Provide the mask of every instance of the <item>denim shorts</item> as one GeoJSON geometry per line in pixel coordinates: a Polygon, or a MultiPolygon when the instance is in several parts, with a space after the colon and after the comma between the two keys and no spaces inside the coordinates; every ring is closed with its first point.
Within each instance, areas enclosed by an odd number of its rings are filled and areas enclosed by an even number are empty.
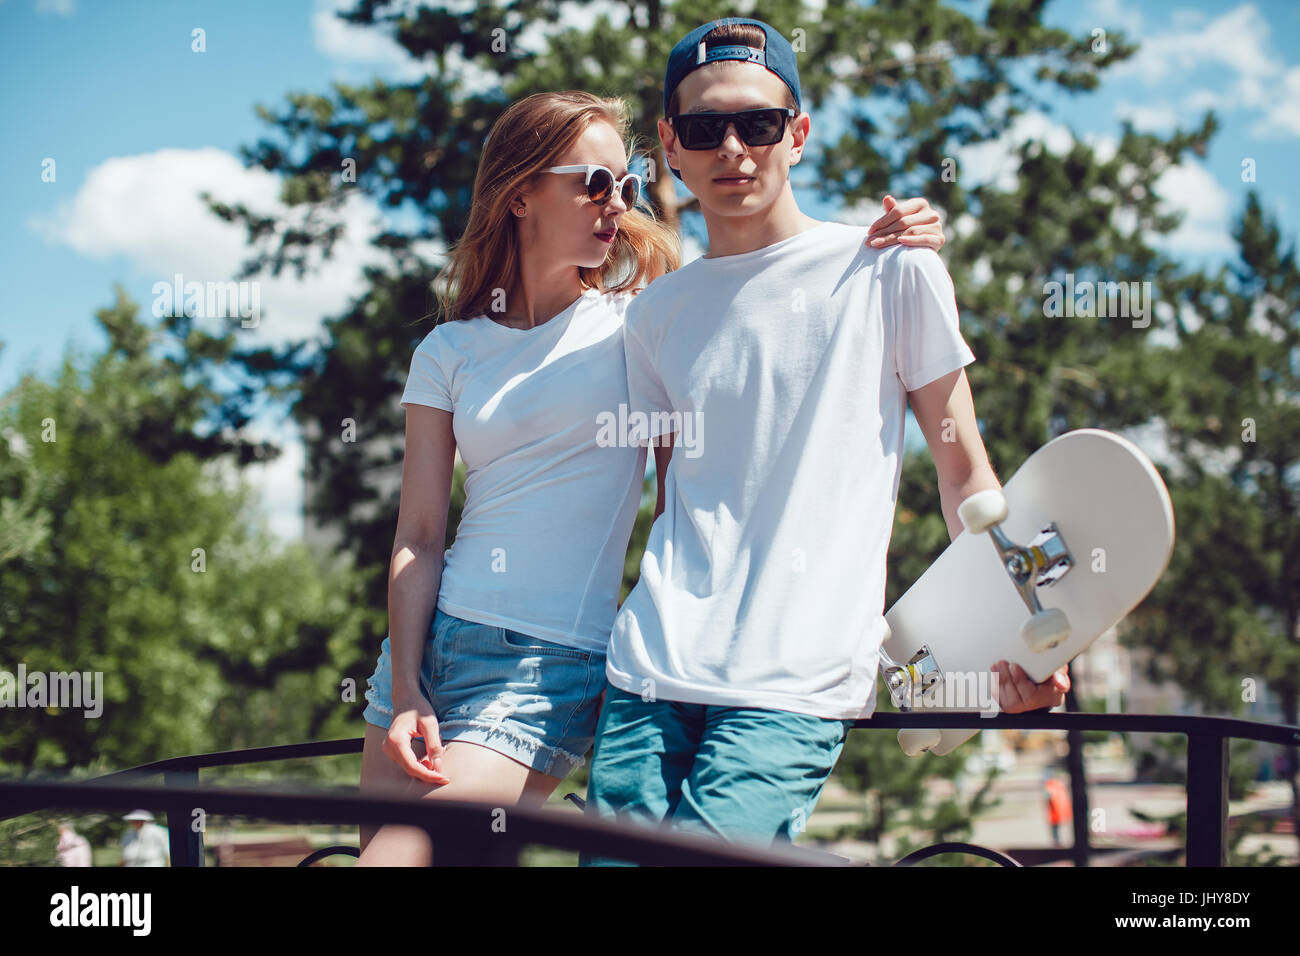
{"type": "MultiPolygon", "coordinates": [[[[593,743],[601,695],[606,686],[606,654],[554,643],[500,627],[465,620],[435,609],[429,637],[425,644],[419,678],[421,690],[434,709],[442,742],[462,741],[475,743],[503,754],[537,771],[561,778],[585,763],[585,754],[593,743]]],[[[364,720],[386,730],[392,722],[390,638],[385,637],[374,673],[368,680],[364,720]]]]}
{"type": "MultiPolygon", "coordinates": [[[[655,825],[666,824],[675,830],[760,845],[792,840],[804,829],[855,721],[766,709],[694,704],[666,700],[650,701],[611,685],[605,698],[588,786],[586,815],[655,825]]],[[[580,865],[622,865],[622,861],[580,853],[580,865]]]]}

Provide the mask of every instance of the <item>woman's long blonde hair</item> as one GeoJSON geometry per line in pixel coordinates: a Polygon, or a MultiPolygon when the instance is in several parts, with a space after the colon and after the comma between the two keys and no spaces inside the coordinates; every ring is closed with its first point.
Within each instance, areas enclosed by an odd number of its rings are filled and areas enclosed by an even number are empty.
{"type": "MultiPolygon", "coordinates": [[[[511,104],[493,125],[484,143],[473,189],[471,208],[465,233],[448,252],[448,261],[435,284],[442,321],[470,318],[487,312],[495,290],[512,288],[521,264],[520,244],[510,211],[511,197],[531,186],[545,168],[553,165],[594,121],[608,121],[628,148],[630,126],[626,104],[619,98],[603,98],[581,91],[535,93],[511,104]]],[[[624,212],[612,248],[600,268],[578,267],[583,289],[595,288],[603,292],[629,291],[682,264],[679,236],[642,206],[624,212]]]]}

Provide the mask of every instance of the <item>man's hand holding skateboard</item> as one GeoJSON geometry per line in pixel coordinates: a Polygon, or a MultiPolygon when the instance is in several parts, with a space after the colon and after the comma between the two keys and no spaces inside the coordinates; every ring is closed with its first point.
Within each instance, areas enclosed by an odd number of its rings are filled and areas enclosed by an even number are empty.
{"type": "Polygon", "coordinates": [[[1057,706],[1063,702],[1065,693],[1069,688],[1068,664],[1060,667],[1041,683],[1034,683],[1019,665],[1002,660],[993,665],[992,670],[997,677],[999,706],[1004,713],[1019,713],[1057,706]]]}

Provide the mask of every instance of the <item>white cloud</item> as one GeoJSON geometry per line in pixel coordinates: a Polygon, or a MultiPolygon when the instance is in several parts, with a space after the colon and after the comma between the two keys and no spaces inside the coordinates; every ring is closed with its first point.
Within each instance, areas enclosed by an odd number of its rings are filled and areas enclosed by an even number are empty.
{"type": "Polygon", "coordinates": [[[868,226],[884,214],[883,202],[871,198],[863,197],[851,205],[846,205],[836,213],[835,221],[850,225],[868,226]]]}
{"type": "Polygon", "coordinates": [[[1141,31],[1144,24],[1143,16],[1133,5],[1122,0],[1093,0],[1088,9],[1088,15],[1097,21],[1097,25],[1103,28],[1111,28],[1118,27],[1131,34],[1141,31]]]}
{"type": "Polygon", "coordinates": [[[1252,135],[1260,137],[1274,137],[1280,132],[1300,136],[1300,65],[1287,71],[1280,81],[1281,90],[1270,96],[1270,105],[1267,115],[1254,126],[1251,131],[1252,135]]]}
{"type": "Polygon", "coordinates": [[[900,40],[889,43],[889,49],[891,56],[895,59],[905,62],[912,59],[915,54],[915,50],[912,44],[904,40],[900,40]]]}
{"type": "Polygon", "coordinates": [[[1186,162],[1165,171],[1155,182],[1155,192],[1161,197],[1163,211],[1178,210],[1185,216],[1177,229],[1168,235],[1153,237],[1152,242],[1177,252],[1196,254],[1212,254],[1231,253],[1235,248],[1229,229],[1231,200],[1228,194],[1201,164],[1186,162]]]}
{"type": "Polygon", "coordinates": [[[1198,26],[1205,22],[1206,14],[1201,10],[1190,8],[1175,10],[1170,17],[1171,22],[1177,27],[1186,28],[1198,26]]]}
{"type": "Polygon", "coordinates": [[[572,30],[589,30],[597,17],[604,13],[614,28],[621,29],[626,25],[630,15],[629,5],[608,0],[592,0],[592,2],[563,2],[557,5],[558,20],[554,23],[540,18],[529,21],[519,36],[519,46],[525,50],[541,53],[547,48],[547,38],[556,34],[572,30]]]}
{"type": "Polygon", "coordinates": [[[1200,113],[1210,110],[1222,110],[1227,104],[1227,99],[1221,92],[1208,89],[1196,89],[1185,95],[1182,104],[1184,109],[1200,113]]]}
{"type": "Polygon", "coordinates": [[[271,441],[281,449],[280,457],[266,464],[256,463],[240,468],[225,458],[211,461],[205,466],[225,487],[232,490],[242,483],[254,490],[257,514],[264,520],[267,530],[283,541],[301,541],[305,527],[303,521],[305,448],[300,431],[290,417],[278,422],[255,418],[244,427],[242,435],[250,441],[271,441]]]}
{"type": "Polygon", "coordinates": [[[1119,138],[1109,134],[1097,134],[1089,132],[1082,137],[1085,144],[1091,148],[1097,160],[1103,163],[1111,161],[1119,151],[1119,138]]]}
{"type": "Polygon", "coordinates": [[[968,212],[963,212],[952,224],[952,233],[959,239],[964,239],[975,233],[978,227],[978,221],[973,215],[968,212]]]}
{"type": "Polygon", "coordinates": [[[355,5],[351,0],[317,0],[311,15],[312,38],[316,49],[337,62],[366,65],[398,81],[409,82],[427,74],[428,69],[414,58],[385,30],[376,27],[357,25],[345,21],[337,15],[340,10],[351,10],[355,5]]]}
{"type": "Polygon", "coordinates": [[[1190,333],[1195,333],[1205,323],[1196,306],[1185,300],[1181,300],[1177,307],[1177,317],[1182,326],[1190,333]]]}
{"type": "Polygon", "coordinates": [[[72,16],[76,11],[76,0],[37,0],[35,7],[37,13],[58,15],[66,18],[72,16]]]}
{"type": "Polygon", "coordinates": [[[1247,323],[1249,328],[1259,334],[1267,337],[1279,345],[1287,340],[1287,331],[1274,320],[1269,318],[1270,313],[1274,316],[1287,316],[1287,303],[1278,297],[1269,293],[1265,293],[1254,300],[1247,323]]]}
{"type": "Polygon", "coordinates": [[[682,264],[685,265],[702,256],[706,249],[694,235],[684,235],[682,238],[682,264]]]}
{"type": "Polygon", "coordinates": [[[1033,111],[1018,116],[1009,128],[996,139],[963,147],[957,150],[958,175],[968,190],[974,185],[992,182],[1001,190],[1013,190],[1016,185],[1019,160],[1015,150],[1026,141],[1040,141],[1051,153],[1059,155],[1069,150],[1073,142],[1073,135],[1068,127],[1054,121],[1043,112],[1033,111]]]}
{"type": "Polygon", "coordinates": [[[1263,78],[1280,72],[1280,65],[1268,51],[1269,25],[1253,4],[1244,4],[1197,28],[1179,28],[1141,40],[1141,46],[1134,58],[1115,65],[1114,70],[1117,74],[1136,72],[1151,81],[1197,69],[1216,66],[1224,67],[1243,78],[1263,78]]]}
{"type": "Polygon", "coordinates": [[[1177,126],[1178,118],[1174,109],[1166,104],[1157,104],[1145,105],[1122,102],[1116,108],[1117,116],[1130,121],[1136,129],[1147,131],[1167,131],[1177,126]]]}
{"type": "MultiPolygon", "coordinates": [[[[185,281],[230,281],[249,254],[244,227],[219,220],[198,197],[203,189],[227,203],[243,202],[257,213],[273,214],[293,224],[303,220],[304,210],[285,207],[279,200],[280,179],[264,170],[245,168],[236,157],[214,147],[195,150],[165,149],[151,153],[108,159],[92,169],[77,192],[47,216],[30,221],[29,226],[49,242],[64,245],[94,260],[122,256],[137,275],[152,284],[180,273],[185,281]]],[[[361,268],[388,261],[369,241],[381,227],[376,204],[359,192],[350,195],[337,214],[345,229],[327,266],[299,280],[289,269],[277,276],[258,275],[261,315],[258,327],[238,330],[253,345],[316,337],[323,317],[340,313],[366,286],[361,268]]],[[[314,266],[320,263],[319,252],[308,258],[314,266]]]]}
{"type": "MultiPolygon", "coordinates": [[[[416,61],[394,38],[390,29],[350,24],[337,15],[340,10],[351,10],[356,0],[315,0],[311,21],[313,42],[319,52],[343,66],[356,66],[403,83],[413,82],[439,69],[433,56],[425,62],[416,61]]],[[[570,29],[588,29],[596,16],[604,13],[616,29],[624,26],[631,14],[627,5],[609,0],[594,2],[567,2],[558,4],[556,22],[540,18],[523,23],[523,28],[512,42],[521,50],[541,53],[549,46],[548,37],[570,29]]],[[[466,95],[488,93],[501,87],[501,76],[489,68],[466,60],[454,46],[445,55],[445,70],[458,79],[462,93],[466,95]]],[[[452,13],[469,13],[477,6],[473,0],[452,0],[439,5],[452,13]]],[[[396,12],[409,16],[425,5],[424,0],[401,0],[395,6],[396,12]]],[[[512,27],[520,25],[519,14],[512,14],[506,22],[512,27]]]]}
{"type": "Polygon", "coordinates": [[[1123,236],[1131,236],[1138,228],[1138,218],[1136,212],[1130,207],[1117,204],[1112,209],[1110,220],[1114,228],[1123,236]]]}
{"type": "MultiPolygon", "coordinates": [[[[1215,76],[1216,87],[1180,92],[1182,109],[1200,114],[1211,108],[1219,112],[1252,111],[1264,114],[1251,131],[1256,136],[1300,136],[1300,66],[1289,66],[1272,52],[1270,24],[1254,5],[1247,2],[1208,21],[1191,11],[1177,11],[1170,19],[1172,29],[1141,40],[1140,50],[1132,59],[1116,64],[1111,71],[1115,77],[1138,76],[1150,86],[1185,82],[1191,76],[1215,76]]],[[[1157,126],[1170,126],[1161,106],[1161,113],[1136,113],[1157,126]]]]}

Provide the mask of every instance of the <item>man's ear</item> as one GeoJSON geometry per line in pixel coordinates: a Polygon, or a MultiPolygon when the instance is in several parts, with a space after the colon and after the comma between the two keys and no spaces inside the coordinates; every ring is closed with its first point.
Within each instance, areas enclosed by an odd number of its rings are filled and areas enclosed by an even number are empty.
{"type": "Polygon", "coordinates": [[[793,119],[790,124],[793,142],[790,152],[790,166],[797,165],[801,158],[804,145],[810,133],[810,116],[802,112],[793,119]]]}
{"type": "MultiPolygon", "coordinates": [[[[657,121],[657,127],[665,157],[669,165],[680,170],[680,165],[677,161],[677,143],[674,129],[667,119],[662,118],[657,121]]],[[[671,175],[671,171],[665,170],[666,175],[671,175]]]]}

